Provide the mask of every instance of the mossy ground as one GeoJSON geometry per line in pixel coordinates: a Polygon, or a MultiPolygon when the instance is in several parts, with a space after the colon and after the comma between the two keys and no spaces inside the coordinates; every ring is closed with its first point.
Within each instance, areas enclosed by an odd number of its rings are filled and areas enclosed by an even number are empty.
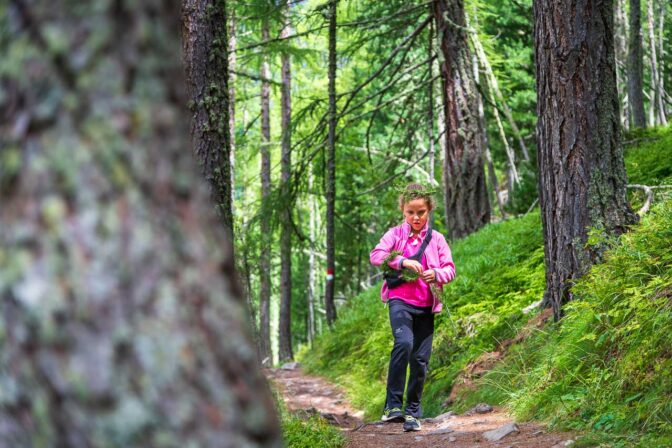
{"type": "MultiPolygon", "coordinates": [[[[657,189],[655,208],[629,233],[614,242],[603,263],[594,267],[573,289],[580,299],[567,306],[566,316],[560,324],[550,324],[508,350],[505,357],[479,381],[477,389],[460,396],[453,406],[459,411],[480,400],[507,406],[521,419],[540,419],[558,427],[588,431],[580,443],[586,446],[672,446],[672,312],[672,202],[667,193],[657,189]]],[[[513,337],[531,317],[520,310],[541,297],[544,290],[543,243],[538,212],[523,217],[489,225],[475,234],[451,244],[458,275],[442,297],[449,311],[437,317],[430,376],[422,402],[427,416],[438,414],[458,374],[468,363],[497,347],[501,341],[513,337]]],[[[331,378],[346,387],[354,404],[364,409],[368,418],[377,418],[383,406],[386,373],[391,343],[387,311],[379,300],[379,287],[374,287],[354,298],[340,310],[340,318],[333,330],[322,335],[311,350],[304,350],[301,355],[306,368],[331,378]]],[[[642,131],[624,137],[633,143],[626,147],[625,159],[630,183],[657,185],[672,183],[672,127],[642,131]]],[[[632,201],[638,202],[637,193],[632,193],[632,201]]]]}

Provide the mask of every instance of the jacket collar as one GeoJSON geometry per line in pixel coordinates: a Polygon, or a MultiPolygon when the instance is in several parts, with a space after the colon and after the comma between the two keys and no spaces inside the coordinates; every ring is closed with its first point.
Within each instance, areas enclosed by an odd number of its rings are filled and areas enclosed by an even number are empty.
{"type": "MultiPolygon", "coordinates": [[[[410,237],[412,228],[411,227],[405,220],[402,225],[403,234],[405,237],[406,240],[410,237]]],[[[425,225],[421,230],[419,235],[421,239],[424,239],[427,233],[429,226],[429,221],[427,221],[425,225]]]]}

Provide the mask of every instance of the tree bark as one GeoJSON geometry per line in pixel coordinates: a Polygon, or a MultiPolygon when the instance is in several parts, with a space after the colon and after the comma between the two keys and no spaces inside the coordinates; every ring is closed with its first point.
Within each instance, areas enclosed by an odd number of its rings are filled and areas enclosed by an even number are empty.
{"type": "Polygon", "coordinates": [[[613,6],[612,1],[577,3],[571,0],[534,0],[535,31],[535,60],[537,76],[537,135],[540,201],[544,236],[546,272],[546,287],[544,305],[553,307],[555,319],[560,319],[562,305],[573,298],[570,285],[601,257],[605,243],[586,247],[587,235],[591,227],[605,235],[620,235],[637,219],[626,201],[626,176],[621,145],[615,72],[613,33],[613,6]]]}
{"type": "Polygon", "coordinates": [[[629,23],[629,29],[630,33],[629,37],[628,58],[628,90],[629,108],[631,112],[632,124],[635,127],[646,127],[646,117],[644,109],[643,88],[643,55],[642,44],[641,21],[641,7],[640,0],[630,0],[629,23]]]}
{"type": "MultiPolygon", "coordinates": [[[[271,364],[273,359],[270,336],[271,265],[272,252],[271,241],[271,221],[264,216],[261,220],[261,245],[259,265],[260,286],[259,301],[259,338],[262,361],[267,359],[271,364]]],[[[261,152],[261,167],[262,213],[266,214],[270,209],[271,179],[270,168],[271,158],[270,149],[271,141],[270,118],[270,85],[267,81],[270,77],[270,72],[268,56],[265,52],[262,57],[261,70],[261,152]]],[[[269,28],[268,19],[264,19],[262,26],[262,39],[266,41],[269,37],[269,28]]]]}
{"type": "Polygon", "coordinates": [[[227,13],[224,0],[216,4],[209,1],[185,0],[183,4],[183,51],[188,92],[192,111],[191,132],[194,149],[206,179],[210,185],[214,203],[229,236],[229,241],[233,241],[233,219],[231,185],[230,144],[229,111],[230,103],[228,95],[228,60],[227,13]]]}
{"type": "Polygon", "coordinates": [[[328,84],[329,106],[328,111],[329,123],[327,147],[326,206],[326,224],[327,238],[326,242],[327,262],[327,281],[325,291],[325,301],[327,324],[332,326],[337,316],[334,299],[335,283],[335,249],[334,244],[335,228],[334,224],[335,202],[335,132],[337,119],[335,82],[336,72],[336,46],[337,0],[329,0],[329,29],[328,84]]]}
{"type": "MultiPolygon", "coordinates": [[[[102,112],[76,117],[78,110],[62,100],[63,84],[48,57],[10,13],[5,48],[13,54],[27,51],[33,56],[18,63],[16,74],[4,73],[1,117],[38,116],[56,111],[48,122],[3,135],[3,151],[16,151],[18,164],[10,179],[5,166],[0,171],[0,273],[0,368],[3,383],[0,398],[0,445],[10,447],[47,446],[77,448],[117,446],[132,447],[182,446],[281,447],[282,441],[270,391],[259,369],[246,319],[245,305],[235,275],[229,234],[215,213],[209,189],[189,148],[190,113],[186,110],[185,82],[178,35],[180,2],[137,3],[130,12],[145,34],[121,40],[114,32],[101,43],[101,33],[90,33],[92,22],[100,29],[112,29],[112,18],[98,5],[82,2],[74,13],[66,7],[55,14],[53,2],[27,2],[40,29],[61,29],[68,48],[103,48],[92,65],[74,64],[75,99],[86,109],[102,112]],[[134,82],[78,82],[85,79],[113,80],[126,70],[122,53],[130,49],[141,56],[134,82]]],[[[200,53],[213,36],[206,0],[183,2],[185,59],[192,82],[205,79],[208,59],[200,53]]],[[[224,146],[228,143],[219,135],[215,141],[224,146]]],[[[192,144],[204,144],[198,137],[192,144]]]]}
{"type": "MultiPolygon", "coordinates": [[[[291,325],[292,281],[291,283],[292,263],[291,252],[292,248],[291,241],[292,232],[291,215],[291,203],[286,203],[282,210],[281,259],[281,291],[279,329],[279,358],[281,362],[293,359],[291,325]]],[[[289,53],[285,52],[281,55],[282,63],[281,116],[282,139],[281,144],[281,181],[282,197],[284,201],[290,201],[291,191],[290,185],[291,177],[291,62],[289,53]]],[[[289,0],[284,0],[283,10],[284,22],[280,37],[285,40],[291,33],[290,9],[289,0]]]]}
{"type": "Polygon", "coordinates": [[[433,13],[443,58],[441,68],[446,126],[446,151],[444,164],[447,169],[444,177],[448,232],[451,238],[461,238],[474,232],[490,221],[490,207],[487,192],[483,162],[482,133],[478,117],[477,91],[473,77],[473,68],[472,59],[469,53],[464,8],[462,0],[437,0],[432,3],[433,13]]]}

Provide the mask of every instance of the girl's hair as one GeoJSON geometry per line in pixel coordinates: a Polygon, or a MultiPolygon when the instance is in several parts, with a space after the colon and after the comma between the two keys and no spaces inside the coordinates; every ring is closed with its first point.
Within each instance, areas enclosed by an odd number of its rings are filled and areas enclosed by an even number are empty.
{"type": "Polygon", "coordinates": [[[430,209],[434,209],[434,202],[432,196],[433,191],[420,184],[416,183],[409,183],[403,190],[399,197],[399,205],[400,209],[403,209],[404,205],[409,202],[415,199],[424,199],[427,205],[430,209]]]}

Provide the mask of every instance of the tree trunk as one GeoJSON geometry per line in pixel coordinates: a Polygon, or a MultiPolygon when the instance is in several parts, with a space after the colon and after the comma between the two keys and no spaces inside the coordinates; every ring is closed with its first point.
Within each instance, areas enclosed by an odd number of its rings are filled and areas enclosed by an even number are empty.
{"type": "Polygon", "coordinates": [[[329,117],[327,169],[326,190],[326,217],[327,221],[326,225],[327,235],[326,247],[327,257],[327,282],[325,290],[325,301],[327,324],[332,326],[336,318],[336,311],[334,299],[335,281],[335,249],[334,244],[335,228],[334,224],[335,202],[335,148],[336,106],[335,80],[336,74],[336,46],[337,0],[329,0],[329,40],[328,83],[329,105],[328,115],[329,117]]]}
{"type": "Polygon", "coordinates": [[[540,201],[545,245],[546,281],[545,305],[553,307],[555,319],[561,318],[561,306],[572,298],[570,285],[584,273],[592,263],[600,259],[605,244],[586,247],[587,234],[591,226],[606,235],[620,235],[637,219],[626,201],[626,176],[620,139],[613,39],[613,5],[611,1],[584,3],[581,9],[573,0],[534,0],[535,31],[535,58],[537,78],[537,135],[540,201]]]}
{"type": "Polygon", "coordinates": [[[644,109],[643,90],[643,55],[642,44],[641,21],[641,9],[640,0],[630,0],[629,23],[629,27],[630,33],[629,37],[628,60],[628,88],[629,108],[631,113],[633,127],[646,127],[646,117],[644,109]]]}
{"type": "MultiPolygon", "coordinates": [[[[292,248],[291,243],[292,228],[291,221],[291,203],[285,203],[282,210],[281,259],[281,290],[279,332],[279,358],[281,362],[293,359],[291,328],[291,312],[292,292],[291,272],[292,263],[291,252],[292,248]]],[[[291,63],[289,53],[285,52],[281,56],[282,62],[281,115],[282,138],[281,147],[281,181],[282,197],[284,201],[290,201],[291,190],[290,186],[291,168],[291,63]]],[[[291,33],[290,8],[289,0],[284,0],[283,10],[284,22],[280,37],[285,40],[291,33]]]]}
{"type": "Polygon", "coordinates": [[[188,92],[192,111],[191,132],[194,149],[206,179],[210,183],[212,196],[217,210],[229,235],[229,241],[233,241],[233,219],[231,197],[231,185],[229,109],[230,104],[228,96],[228,61],[227,12],[224,6],[212,6],[206,10],[207,5],[213,5],[208,1],[184,0],[184,33],[183,48],[188,92]]]}
{"type": "MultiPolygon", "coordinates": [[[[260,352],[263,360],[268,360],[271,364],[273,359],[270,336],[271,261],[272,256],[270,219],[264,217],[260,220],[261,226],[261,242],[259,266],[260,285],[259,306],[260,320],[259,324],[260,352]]],[[[261,72],[261,158],[261,172],[262,210],[270,210],[271,179],[270,168],[271,159],[270,148],[271,142],[270,119],[270,85],[268,81],[270,74],[268,55],[264,53],[262,57],[261,72]]],[[[269,37],[269,27],[268,20],[264,19],[262,27],[262,38],[265,42],[269,37]]]]}
{"type": "Polygon", "coordinates": [[[665,43],[665,15],[667,10],[667,6],[666,2],[659,2],[658,19],[659,23],[658,28],[658,55],[661,62],[659,66],[659,71],[660,75],[659,78],[660,100],[661,101],[660,105],[663,116],[665,119],[665,123],[667,123],[667,117],[666,113],[667,107],[667,101],[668,95],[665,89],[665,65],[666,57],[668,52],[665,43]]]}
{"type": "MultiPolygon", "coordinates": [[[[479,121],[482,131],[482,146],[484,149],[484,154],[485,164],[487,165],[488,175],[502,219],[506,218],[506,214],[501,196],[499,193],[499,185],[489,147],[488,136],[487,132],[482,94],[478,93],[478,115],[479,121]]],[[[474,54],[474,79],[476,83],[479,83],[480,79],[478,67],[478,61],[476,56],[474,54]]]]}
{"type": "Polygon", "coordinates": [[[495,96],[501,106],[505,116],[518,142],[525,162],[529,162],[530,159],[528,150],[521,133],[514,119],[511,111],[499,87],[498,81],[481,43],[476,29],[470,29],[471,40],[478,60],[483,69],[490,99],[493,105],[493,112],[497,119],[510,166],[510,170],[516,183],[520,182],[515,168],[515,155],[505,136],[503,136],[504,132],[499,116],[499,112],[496,106],[495,96]]]}
{"type": "Polygon", "coordinates": [[[624,81],[627,79],[626,66],[628,54],[627,46],[628,24],[626,19],[625,4],[626,0],[616,0],[615,21],[615,32],[614,30],[615,46],[616,75],[621,121],[622,126],[627,129],[629,125],[629,110],[627,98],[627,85],[624,81]]]}
{"type": "Polygon", "coordinates": [[[229,38],[228,44],[229,94],[229,125],[230,147],[231,184],[231,200],[232,214],[235,214],[234,206],[235,202],[235,134],[235,82],[236,78],[235,74],[237,59],[236,47],[237,43],[236,32],[236,26],[235,5],[231,4],[230,9],[229,38]]]}
{"type": "Polygon", "coordinates": [[[664,95],[662,85],[662,70],[660,70],[655,32],[656,27],[654,13],[653,0],[647,0],[647,24],[650,52],[649,50],[651,73],[651,104],[654,119],[652,124],[661,125],[667,125],[667,120],[665,114],[664,95]]]}
{"type": "MultiPolygon", "coordinates": [[[[185,80],[179,54],[179,2],[138,3],[128,10],[144,34],[124,37],[91,33],[91,24],[104,31],[114,26],[105,9],[86,1],[78,4],[76,13],[65,7],[55,15],[53,2],[14,0],[9,10],[22,7],[32,20],[30,26],[15,14],[8,14],[4,49],[13,54],[31,53],[31,58],[17,61],[16,74],[4,73],[0,115],[14,121],[12,133],[3,134],[3,151],[17,156],[17,166],[0,170],[0,273],[0,368],[3,383],[0,398],[0,445],[8,447],[47,446],[77,448],[117,446],[134,447],[182,446],[281,447],[282,443],[270,391],[259,369],[246,320],[245,307],[235,275],[229,234],[215,213],[209,190],[189,149],[190,114],[186,110],[185,80]],[[48,53],[39,49],[46,30],[68,30],[60,36],[68,48],[100,48],[91,64],[74,64],[72,97],[63,103],[65,85],[48,53]],[[140,56],[133,82],[106,82],[127,71],[122,53],[140,56]],[[16,126],[37,116],[45,122],[16,126]],[[76,117],[79,109],[102,111],[76,117]]],[[[209,79],[207,50],[219,32],[207,12],[207,0],[183,2],[184,58],[191,88],[209,79]]],[[[194,151],[226,147],[226,133],[213,137],[196,127],[211,123],[195,111],[194,151]]]]}
{"type": "MultiPolygon", "coordinates": [[[[430,81],[428,87],[428,121],[427,125],[429,146],[428,147],[428,171],[430,179],[434,179],[435,154],[434,131],[434,82],[430,81]]],[[[434,40],[432,24],[430,22],[428,36],[428,51],[430,80],[434,79],[434,59],[433,44],[434,40]]]]}
{"type": "Polygon", "coordinates": [[[309,274],[307,298],[308,318],[308,340],[311,346],[315,336],[316,331],[315,318],[315,300],[317,288],[316,279],[316,258],[315,254],[316,250],[315,246],[317,235],[317,203],[313,189],[314,180],[313,169],[310,165],[308,176],[309,206],[309,237],[311,245],[309,251],[309,274]]]}
{"type": "Polygon", "coordinates": [[[442,53],[441,70],[444,93],[444,105],[446,128],[445,181],[446,212],[448,220],[448,232],[451,238],[461,238],[479,229],[490,221],[490,206],[487,193],[483,163],[482,132],[478,118],[478,110],[477,91],[473,77],[473,65],[469,51],[465,23],[464,9],[462,0],[438,0],[432,3],[434,17],[442,53]]]}

